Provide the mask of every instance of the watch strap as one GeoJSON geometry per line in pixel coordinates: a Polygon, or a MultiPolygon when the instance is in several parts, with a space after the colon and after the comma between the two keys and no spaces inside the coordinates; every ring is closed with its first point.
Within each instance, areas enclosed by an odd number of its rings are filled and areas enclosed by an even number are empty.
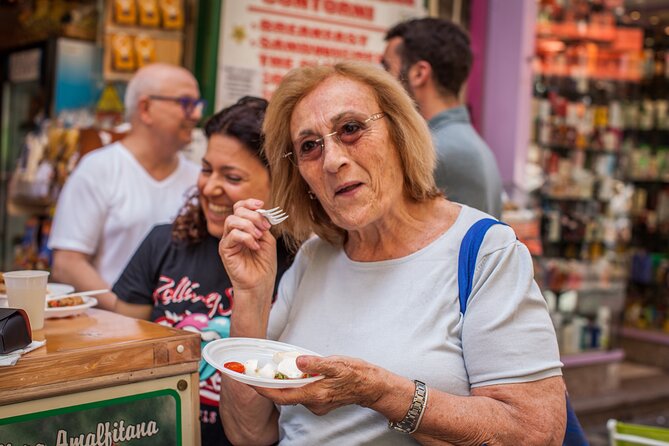
{"type": "Polygon", "coordinates": [[[421,421],[427,404],[428,396],[428,390],[426,385],[422,382],[418,380],[414,380],[415,388],[412,401],[408,411],[404,418],[397,422],[389,421],[388,427],[400,432],[408,434],[414,433],[417,429],[421,421]]]}

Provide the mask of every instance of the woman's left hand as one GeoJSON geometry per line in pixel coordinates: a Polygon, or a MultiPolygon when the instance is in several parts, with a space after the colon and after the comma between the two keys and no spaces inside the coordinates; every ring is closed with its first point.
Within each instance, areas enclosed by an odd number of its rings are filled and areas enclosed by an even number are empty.
{"type": "MultiPolygon", "coordinates": [[[[560,376],[524,383],[492,385],[473,389],[472,394],[467,396],[455,395],[430,389],[429,405],[414,438],[422,444],[488,444],[493,445],[508,444],[553,445],[562,444],[565,426],[565,393],[564,384],[560,376]]],[[[339,407],[354,404],[374,410],[390,420],[398,421],[404,417],[411,402],[415,386],[413,381],[367,362],[349,357],[337,356],[322,357],[314,356],[301,356],[297,358],[297,367],[307,374],[322,374],[325,378],[298,388],[276,389],[253,387],[258,394],[280,405],[302,405],[320,417],[339,407]]]]}
{"type": "Polygon", "coordinates": [[[255,387],[256,392],[280,405],[292,405],[301,404],[317,415],[324,415],[341,406],[356,404],[368,408],[375,400],[374,385],[379,374],[379,368],[359,359],[341,356],[320,357],[304,355],[297,358],[297,366],[303,372],[312,375],[324,375],[323,379],[298,388],[275,389],[255,387]]]}

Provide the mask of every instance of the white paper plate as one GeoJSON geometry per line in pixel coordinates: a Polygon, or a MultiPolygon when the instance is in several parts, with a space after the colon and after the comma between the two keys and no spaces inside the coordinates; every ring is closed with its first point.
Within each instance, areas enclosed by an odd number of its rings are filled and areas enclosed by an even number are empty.
{"type": "Polygon", "coordinates": [[[72,306],[49,308],[45,308],[45,319],[54,318],[61,318],[78,315],[86,311],[87,309],[97,305],[97,300],[95,297],[87,296],[82,296],[84,303],[80,305],[72,306]]]}
{"type": "MultiPolygon", "coordinates": [[[[72,286],[67,284],[57,283],[47,283],[47,298],[51,296],[58,296],[71,293],[76,289],[72,286]]],[[[5,299],[7,298],[6,294],[0,292],[0,299],[5,299]]]]}
{"type": "Polygon", "coordinates": [[[225,363],[233,361],[243,363],[251,359],[257,359],[260,366],[272,361],[272,357],[277,352],[298,351],[306,355],[322,356],[321,355],[303,348],[284,343],[262,339],[233,337],[216,340],[207,344],[202,351],[202,355],[205,360],[223,373],[240,382],[253,386],[271,388],[287,388],[300,387],[323,378],[323,376],[319,376],[297,379],[273,379],[250,376],[230,370],[224,367],[225,363]]]}
{"type": "Polygon", "coordinates": [[[76,289],[72,286],[67,284],[57,283],[47,283],[47,297],[53,297],[71,293],[76,289]]]}

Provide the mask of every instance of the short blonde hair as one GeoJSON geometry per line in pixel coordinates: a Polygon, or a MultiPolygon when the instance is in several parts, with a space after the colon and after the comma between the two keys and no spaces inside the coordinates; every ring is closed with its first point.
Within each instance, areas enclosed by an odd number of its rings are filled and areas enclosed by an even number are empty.
{"type": "Polygon", "coordinates": [[[426,201],[443,195],[435,185],[433,173],[435,168],[436,158],[430,133],[425,121],[417,111],[413,102],[397,80],[378,66],[362,62],[347,61],[329,65],[310,66],[293,69],[285,76],[270,100],[263,126],[265,138],[264,149],[269,162],[272,179],[272,206],[281,206],[291,217],[277,228],[289,246],[296,248],[314,233],[333,244],[340,245],[346,240],[346,231],[334,224],[318,201],[310,198],[308,185],[301,176],[298,169],[285,155],[293,150],[290,128],[291,117],[299,102],[325,80],[334,76],[340,76],[369,86],[373,91],[380,111],[384,113],[391,141],[397,150],[402,164],[405,194],[416,201],[426,201]]]}

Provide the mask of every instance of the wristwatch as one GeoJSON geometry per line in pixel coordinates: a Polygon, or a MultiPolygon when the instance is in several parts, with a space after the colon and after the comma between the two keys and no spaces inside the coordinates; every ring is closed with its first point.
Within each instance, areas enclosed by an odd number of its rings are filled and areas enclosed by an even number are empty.
{"type": "Polygon", "coordinates": [[[425,384],[418,380],[414,380],[415,385],[415,389],[412,402],[407,413],[403,419],[397,422],[389,421],[388,427],[397,431],[408,434],[414,433],[417,429],[420,423],[427,404],[428,396],[428,390],[425,384]]]}

